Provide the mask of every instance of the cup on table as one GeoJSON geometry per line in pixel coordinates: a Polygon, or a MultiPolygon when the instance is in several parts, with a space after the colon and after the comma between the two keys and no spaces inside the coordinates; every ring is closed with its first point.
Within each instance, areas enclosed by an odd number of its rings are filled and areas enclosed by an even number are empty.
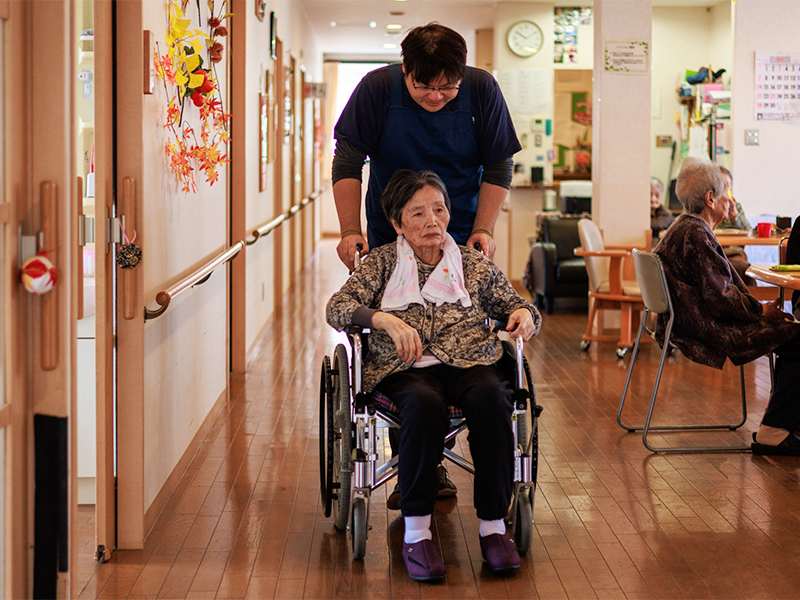
{"type": "Polygon", "coordinates": [[[772,224],[770,223],[757,223],[757,231],[758,237],[765,238],[770,237],[772,224]]]}

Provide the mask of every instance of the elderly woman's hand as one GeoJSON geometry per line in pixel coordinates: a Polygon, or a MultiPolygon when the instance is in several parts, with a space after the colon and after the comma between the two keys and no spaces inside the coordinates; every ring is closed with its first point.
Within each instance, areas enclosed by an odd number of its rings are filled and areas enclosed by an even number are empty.
{"type": "Polygon", "coordinates": [[[531,313],[527,308],[520,308],[511,313],[507,322],[507,329],[511,338],[514,339],[521,337],[526,341],[535,333],[536,329],[531,313]]]}
{"type": "Polygon", "coordinates": [[[381,330],[386,331],[394,342],[399,356],[405,363],[410,364],[422,358],[422,344],[418,332],[402,320],[389,313],[378,311],[372,315],[372,327],[377,330],[381,330]]]}

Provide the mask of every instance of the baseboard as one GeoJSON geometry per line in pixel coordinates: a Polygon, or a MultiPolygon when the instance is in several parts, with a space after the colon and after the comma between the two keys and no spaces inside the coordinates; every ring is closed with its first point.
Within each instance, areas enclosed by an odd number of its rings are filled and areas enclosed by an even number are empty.
{"type": "Polygon", "coordinates": [[[229,390],[226,388],[215,403],[169,476],[151,504],[147,509],[144,516],[144,522],[145,540],[150,533],[162,511],[177,488],[188,468],[228,401],[229,390]]]}

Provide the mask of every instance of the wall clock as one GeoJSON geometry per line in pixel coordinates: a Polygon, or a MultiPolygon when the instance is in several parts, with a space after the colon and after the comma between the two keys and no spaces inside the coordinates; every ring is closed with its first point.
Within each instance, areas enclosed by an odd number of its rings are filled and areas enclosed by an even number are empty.
{"type": "Polygon", "coordinates": [[[518,21],[510,27],[507,36],[507,43],[510,50],[515,54],[521,57],[530,57],[537,53],[541,48],[543,44],[543,35],[540,27],[531,21],[518,21]]]}

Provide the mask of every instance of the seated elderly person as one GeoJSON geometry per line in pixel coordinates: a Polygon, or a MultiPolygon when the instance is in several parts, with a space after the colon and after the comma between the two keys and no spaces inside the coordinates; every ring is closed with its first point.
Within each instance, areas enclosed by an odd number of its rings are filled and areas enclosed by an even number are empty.
{"type": "Polygon", "coordinates": [[[673,215],[670,210],[665,207],[662,200],[663,190],[663,184],[657,177],[651,177],[650,184],[651,194],[650,199],[651,219],[652,241],[652,247],[655,247],[666,230],[672,223],[674,219],[673,215]]]}
{"type": "MultiPolygon", "coordinates": [[[[707,159],[689,158],[683,162],[678,178],[676,193],[686,210],[668,230],[655,252],[661,258],[676,311],[671,341],[691,360],[721,369],[727,357],[737,366],[772,351],[776,353],[774,388],[760,427],[753,437],[752,451],[757,454],[788,455],[800,456],[800,438],[796,433],[800,425],[800,324],[792,315],[782,312],[777,302],[762,304],[750,294],[716,239],[713,230],[729,213],[728,184],[717,165],[707,159]]],[[[656,327],[656,337],[663,346],[667,315],[660,315],[656,327]]]]}
{"type": "Polygon", "coordinates": [[[402,495],[400,506],[405,522],[403,557],[410,576],[417,581],[434,581],[445,577],[445,566],[431,539],[431,517],[437,493],[437,470],[449,424],[447,405],[460,407],[469,427],[469,445],[475,468],[473,501],[480,521],[480,545],[485,559],[493,572],[519,568],[520,558],[503,522],[511,501],[513,477],[512,387],[497,365],[502,355],[501,343],[486,321],[487,317],[506,320],[512,337],[527,339],[538,332],[541,319],[535,307],[520,297],[496,265],[478,251],[456,244],[447,231],[450,215],[450,201],[442,180],[432,171],[401,170],[392,175],[381,197],[382,208],[399,236],[395,243],[372,249],[338,293],[334,294],[327,305],[327,321],[339,331],[352,324],[370,328],[369,351],[364,361],[364,387],[367,392],[380,391],[398,406],[402,422],[399,434],[399,484],[402,495]]]}

